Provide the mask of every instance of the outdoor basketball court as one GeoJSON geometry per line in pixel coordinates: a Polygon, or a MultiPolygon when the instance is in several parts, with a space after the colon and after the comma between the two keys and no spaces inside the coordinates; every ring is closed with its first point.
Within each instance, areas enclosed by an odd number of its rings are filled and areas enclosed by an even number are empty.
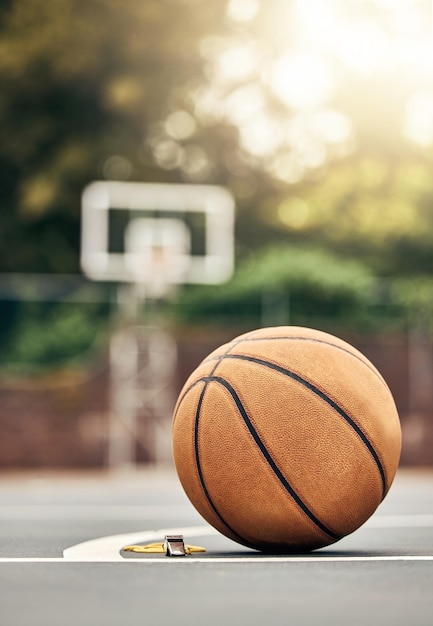
{"type": "Polygon", "coordinates": [[[405,624],[428,625],[433,623],[433,471],[400,470],[388,496],[375,515],[359,530],[330,547],[308,554],[272,556],[249,550],[219,535],[202,520],[186,499],[173,471],[140,470],[126,473],[39,474],[3,475],[0,479],[0,581],[1,623],[7,626],[24,625],[71,624],[264,624],[405,624]],[[142,555],[123,551],[125,545],[163,541],[166,533],[183,533],[185,543],[205,547],[207,551],[189,556],[142,555]]]}
{"type": "Polygon", "coordinates": [[[122,321],[110,344],[111,397],[108,460],[109,470],[72,472],[26,472],[0,475],[0,613],[1,626],[102,624],[106,626],[135,623],[189,625],[336,624],[433,625],[433,470],[401,470],[386,500],[360,530],[329,547],[305,555],[264,554],[241,546],[220,535],[201,518],[185,496],[169,459],[171,416],[166,406],[157,406],[155,399],[167,397],[165,376],[176,368],[176,354],[169,336],[161,329],[140,328],[138,310],[143,311],[147,298],[168,296],[177,285],[188,283],[216,284],[227,279],[233,270],[233,199],[222,189],[211,187],[149,185],[97,182],[86,188],[83,198],[82,268],[92,280],[121,282],[118,293],[119,315],[122,321]],[[139,416],[134,408],[149,402],[159,421],[155,448],[156,468],[134,469],[134,447],[139,416]],[[166,535],[182,535],[186,544],[206,549],[183,557],[125,551],[125,546],[163,543],[166,535]]]}

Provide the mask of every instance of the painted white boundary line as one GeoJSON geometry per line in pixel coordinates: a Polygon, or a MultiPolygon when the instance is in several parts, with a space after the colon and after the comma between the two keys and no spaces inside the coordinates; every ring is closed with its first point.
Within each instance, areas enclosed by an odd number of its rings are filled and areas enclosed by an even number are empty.
{"type": "MultiPolygon", "coordinates": [[[[201,562],[213,563],[294,562],[360,562],[383,561],[433,561],[433,555],[390,555],[354,556],[324,555],[316,554],[304,556],[265,556],[258,552],[255,556],[223,557],[207,557],[165,558],[161,559],[149,558],[125,559],[120,554],[121,548],[129,544],[160,541],[168,534],[183,534],[186,539],[217,535],[217,531],[211,526],[186,527],[185,528],[165,529],[104,537],[73,546],[64,551],[64,559],[69,561],[92,562],[130,562],[161,563],[184,562],[194,563],[201,562]]],[[[415,525],[419,527],[422,521],[426,526],[433,526],[433,516],[413,516],[390,516],[376,517],[381,521],[376,525],[373,518],[369,520],[370,526],[383,528],[402,527],[415,525]]]]}
{"type": "Polygon", "coordinates": [[[433,555],[388,555],[342,556],[338,555],[332,556],[263,556],[259,554],[255,557],[216,557],[196,558],[192,557],[178,558],[168,558],[164,557],[158,558],[108,559],[97,560],[85,559],[45,558],[39,557],[31,558],[0,558],[0,566],[4,563],[16,563],[20,564],[35,563],[59,563],[63,564],[82,563],[116,563],[150,565],[180,563],[186,564],[209,563],[217,563],[221,564],[228,563],[240,564],[251,563],[318,563],[322,562],[326,563],[375,562],[433,562],[433,555]]]}
{"type": "MultiPolygon", "coordinates": [[[[433,562],[433,555],[335,555],[314,553],[304,556],[274,556],[264,555],[258,552],[254,556],[224,557],[194,557],[190,556],[185,558],[134,558],[126,559],[121,556],[120,551],[123,547],[129,544],[162,541],[166,534],[183,534],[186,539],[217,535],[217,531],[209,526],[192,526],[192,527],[152,530],[102,537],[81,543],[66,549],[63,554],[63,558],[41,557],[15,558],[0,558],[0,563],[58,563],[139,563],[143,564],[176,563],[305,563],[332,562],[336,563],[349,562],[417,562],[433,562]]],[[[365,525],[376,528],[416,528],[433,526],[433,515],[392,515],[372,517],[365,525]]]]}

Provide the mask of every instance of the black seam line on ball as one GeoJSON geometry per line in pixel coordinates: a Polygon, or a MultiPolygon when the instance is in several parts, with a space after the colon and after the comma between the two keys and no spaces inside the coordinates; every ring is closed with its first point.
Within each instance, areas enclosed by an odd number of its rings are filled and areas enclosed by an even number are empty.
{"type": "Polygon", "coordinates": [[[208,378],[213,376],[221,361],[229,354],[231,350],[239,344],[243,342],[243,339],[240,339],[231,341],[229,344],[226,351],[224,353],[204,360],[203,363],[208,362],[216,361],[215,365],[209,373],[208,378]]]}
{"type": "MultiPolygon", "coordinates": [[[[249,545],[242,536],[237,533],[227,522],[219,512],[211,497],[206,485],[204,478],[200,460],[198,439],[201,408],[206,390],[210,381],[215,379],[210,377],[205,377],[196,382],[206,382],[202,389],[196,411],[194,429],[194,442],[195,460],[200,482],[204,493],[212,509],[221,521],[230,531],[237,538],[245,545],[249,545]]],[[[193,385],[188,389],[191,389],[194,385],[193,385]]]]}
{"type": "Polygon", "coordinates": [[[271,362],[254,357],[232,354],[227,354],[224,358],[237,359],[252,362],[266,367],[279,372],[298,382],[316,395],[334,409],[349,425],[353,429],[363,442],[374,461],[378,469],[381,478],[382,486],[382,500],[386,494],[386,479],[384,469],[377,453],[370,441],[363,431],[345,411],[321,390],[311,383],[295,373],[271,362]]]}
{"type": "Polygon", "coordinates": [[[371,365],[356,354],[349,350],[332,342],[321,339],[299,336],[277,336],[273,337],[254,337],[242,339],[242,343],[249,341],[257,342],[260,341],[273,340],[271,341],[280,340],[293,340],[317,343],[329,346],[348,354],[362,363],[383,382],[385,382],[381,374],[371,365]]]}
{"type": "Polygon", "coordinates": [[[176,403],[175,411],[173,417],[172,424],[172,428],[173,428],[177,415],[179,408],[188,392],[199,383],[204,381],[207,384],[209,377],[213,376],[219,364],[235,345],[240,342],[236,342],[229,345],[227,350],[223,354],[204,361],[202,362],[210,362],[215,360],[216,362],[208,375],[194,381],[184,392],[181,397],[179,397],[176,403]]]}
{"type": "Polygon", "coordinates": [[[244,407],[239,397],[234,389],[227,380],[218,376],[210,379],[220,384],[225,387],[232,397],[245,424],[262,454],[281,484],[304,513],[320,530],[335,540],[341,539],[341,535],[337,535],[323,524],[308,507],[299,496],[284,476],[273,459],[250,420],[244,407]]]}
{"type": "Polygon", "coordinates": [[[175,409],[172,422],[172,429],[173,429],[175,421],[177,417],[178,412],[183,401],[189,392],[193,388],[200,383],[205,382],[205,384],[207,379],[206,377],[204,378],[200,378],[190,385],[178,399],[176,403],[175,409]]]}
{"type": "Polygon", "coordinates": [[[345,348],[324,340],[300,336],[282,336],[260,337],[252,337],[246,337],[238,340],[230,345],[230,348],[224,354],[205,359],[205,361],[203,362],[215,360],[221,361],[227,355],[228,355],[231,349],[242,343],[252,342],[271,341],[285,340],[293,341],[291,340],[310,342],[326,345],[341,351],[351,356],[356,359],[364,365],[383,383],[387,386],[386,382],[380,373],[371,365],[353,352],[345,348]]]}

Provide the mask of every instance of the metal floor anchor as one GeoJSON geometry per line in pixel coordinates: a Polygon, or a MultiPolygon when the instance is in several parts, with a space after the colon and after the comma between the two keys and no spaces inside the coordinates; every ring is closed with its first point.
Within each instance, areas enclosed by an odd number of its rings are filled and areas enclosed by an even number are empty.
{"type": "Polygon", "coordinates": [[[186,554],[185,546],[184,542],[183,535],[166,535],[165,538],[164,545],[166,553],[166,556],[173,557],[185,556],[186,554]]]}

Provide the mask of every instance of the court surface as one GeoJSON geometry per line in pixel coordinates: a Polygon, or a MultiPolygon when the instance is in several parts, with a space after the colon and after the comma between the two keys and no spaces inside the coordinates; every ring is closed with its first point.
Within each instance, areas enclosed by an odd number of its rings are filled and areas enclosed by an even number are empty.
{"type": "Polygon", "coordinates": [[[0,622],[2,626],[35,626],[92,624],[108,626],[136,624],[277,625],[341,624],[433,626],[433,470],[400,470],[388,496],[375,515],[359,530],[330,547],[305,555],[271,556],[248,550],[215,533],[194,510],[185,497],[173,471],[146,470],[112,474],[103,472],[0,474],[0,622]],[[122,552],[126,544],[160,541],[170,532],[183,533],[186,543],[206,547],[207,553],[183,557],[145,556],[122,552]]]}

